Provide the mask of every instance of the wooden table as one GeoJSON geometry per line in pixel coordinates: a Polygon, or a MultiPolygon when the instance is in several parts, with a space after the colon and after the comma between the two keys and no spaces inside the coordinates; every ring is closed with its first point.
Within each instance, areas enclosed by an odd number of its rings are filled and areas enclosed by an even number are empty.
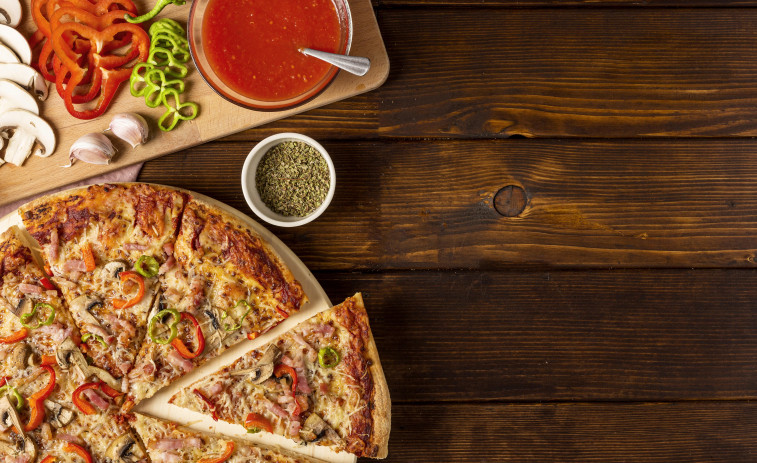
{"type": "Polygon", "coordinates": [[[193,189],[248,212],[238,181],[243,160],[255,141],[275,132],[296,131],[315,137],[331,152],[339,183],[331,208],[316,222],[296,229],[271,228],[305,261],[335,302],[359,290],[364,292],[392,395],[394,415],[389,462],[579,461],[755,461],[757,454],[757,142],[757,11],[754,0],[380,0],[375,7],[393,67],[388,82],[378,91],[147,163],[138,179],[193,189]]]}

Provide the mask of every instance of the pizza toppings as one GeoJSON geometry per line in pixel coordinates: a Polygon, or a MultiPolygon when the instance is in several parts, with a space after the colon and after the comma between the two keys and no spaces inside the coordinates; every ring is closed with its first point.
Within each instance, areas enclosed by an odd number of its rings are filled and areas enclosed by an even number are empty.
{"type": "Polygon", "coordinates": [[[21,315],[20,320],[22,325],[30,330],[34,330],[43,326],[51,325],[53,323],[56,314],[55,309],[52,305],[45,303],[38,303],[33,306],[32,311],[21,315]],[[45,312],[49,313],[46,317],[42,315],[45,312]],[[35,318],[35,314],[36,316],[39,309],[40,315],[35,318]]]}
{"type": "Polygon", "coordinates": [[[194,316],[186,312],[182,312],[180,320],[188,321],[192,323],[195,330],[197,341],[197,347],[194,351],[190,351],[181,339],[176,335],[171,342],[171,344],[181,356],[187,359],[192,359],[198,357],[204,351],[205,345],[205,339],[200,325],[194,316]]]}
{"type": "Polygon", "coordinates": [[[154,343],[165,345],[171,343],[178,335],[178,325],[181,317],[177,310],[168,308],[170,309],[163,309],[154,316],[153,316],[148,325],[148,335],[154,343]],[[158,329],[169,330],[169,336],[166,338],[160,338],[159,336],[158,329]],[[170,315],[170,323],[167,323],[168,319],[170,315]]]}
{"type": "Polygon", "coordinates": [[[16,388],[6,384],[0,388],[0,397],[5,396],[9,399],[15,401],[15,405],[16,410],[21,410],[25,402],[23,398],[19,392],[16,388]]]}
{"type": "Polygon", "coordinates": [[[113,306],[117,309],[123,309],[131,307],[139,303],[143,298],[145,294],[145,284],[143,276],[133,271],[122,271],[119,275],[122,284],[128,281],[136,283],[138,287],[137,293],[129,300],[115,299],[112,300],[113,306]]]}
{"type": "Polygon", "coordinates": [[[248,433],[256,433],[262,430],[267,430],[265,431],[273,433],[273,427],[270,421],[261,415],[256,413],[249,413],[246,418],[244,425],[248,433]]]}
{"type": "Polygon", "coordinates": [[[22,430],[21,434],[23,435],[23,427],[16,409],[11,403],[8,396],[4,396],[0,401],[0,425],[3,431],[13,427],[17,430],[22,430]]]}
{"type": "Polygon", "coordinates": [[[231,314],[224,310],[221,314],[221,320],[231,319],[232,323],[231,324],[224,322],[223,327],[224,331],[228,332],[232,332],[240,329],[247,315],[251,312],[252,308],[248,302],[244,300],[239,300],[233,308],[231,314]],[[242,312],[242,316],[238,314],[242,312]],[[240,305],[242,309],[239,309],[240,305]]]}
{"type": "Polygon", "coordinates": [[[68,443],[62,448],[66,452],[74,453],[81,457],[87,463],[92,463],[93,461],[91,455],[87,450],[80,446],[76,444],[72,443],[68,443]]]}
{"type": "Polygon", "coordinates": [[[300,436],[307,442],[315,442],[325,437],[334,442],[340,441],[341,439],[334,429],[330,426],[316,413],[311,413],[305,421],[303,427],[300,432],[300,436]]]}
{"type": "Polygon", "coordinates": [[[178,450],[187,447],[200,448],[203,443],[201,439],[197,437],[191,438],[167,438],[158,440],[153,446],[154,449],[165,451],[178,450]]]}
{"type": "Polygon", "coordinates": [[[7,336],[0,338],[0,344],[12,344],[24,340],[28,336],[29,332],[28,328],[23,328],[7,336]]]}
{"type": "Polygon", "coordinates": [[[131,433],[125,433],[112,442],[106,451],[106,457],[114,462],[121,463],[131,463],[138,462],[146,456],[145,451],[141,444],[134,437],[131,433]]]}
{"type": "Polygon", "coordinates": [[[224,453],[220,456],[215,458],[207,458],[199,460],[198,463],[222,463],[226,461],[226,460],[230,458],[234,451],[235,445],[233,441],[227,443],[224,453]]]}
{"type": "MultiPolygon", "coordinates": [[[[51,400],[45,400],[44,405],[47,412],[46,415],[49,422],[56,428],[61,428],[69,424],[74,419],[74,415],[72,411],[64,407],[58,403],[51,400]]],[[[61,434],[57,434],[57,438],[62,440],[61,434]]]]}
{"type": "Polygon", "coordinates": [[[197,389],[193,389],[192,392],[208,407],[212,417],[214,421],[218,421],[218,418],[216,406],[213,402],[200,391],[197,389]]]}
{"type": "MultiPolygon", "coordinates": [[[[72,394],[72,401],[80,411],[86,415],[91,415],[97,413],[95,406],[102,411],[108,410],[110,404],[107,400],[98,394],[97,390],[103,390],[103,386],[107,387],[107,385],[102,382],[89,382],[78,387],[72,394]]],[[[109,388],[108,391],[115,391],[109,388]]],[[[117,395],[121,394],[116,391],[117,395]]]]}
{"type": "Polygon", "coordinates": [[[40,367],[49,374],[48,383],[41,389],[29,397],[30,415],[29,421],[24,428],[25,431],[32,431],[41,425],[45,415],[44,402],[52,393],[55,387],[56,381],[56,374],[52,367],[48,365],[41,365],[40,367]]]}
{"type": "Polygon", "coordinates": [[[24,463],[30,463],[34,461],[37,455],[37,450],[33,440],[32,440],[30,436],[22,436],[22,438],[11,442],[0,440],[0,451],[9,456],[15,456],[15,462],[24,463]]]}
{"type": "Polygon", "coordinates": [[[329,346],[320,349],[318,356],[318,360],[320,365],[324,368],[333,368],[337,366],[340,362],[341,358],[339,354],[336,350],[329,346]]]}
{"type": "Polygon", "coordinates": [[[85,243],[82,247],[82,252],[83,260],[85,264],[85,271],[90,272],[95,271],[96,265],[94,254],[91,246],[89,243],[85,243]]]}
{"type": "Polygon", "coordinates": [[[22,293],[27,294],[41,295],[43,291],[43,288],[37,285],[23,283],[18,286],[18,288],[22,293]]]}
{"type": "Polygon", "coordinates": [[[176,350],[173,350],[167,355],[166,360],[173,366],[182,370],[186,373],[194,369],[194,364],[189,360],[185,358],[176,350]]]}
{"type": "Polygon", "coordinates": [[[272,376],[274,372],[274,364],[281,356],[281,351],[272,343],[267,349],[254,368],[247,370],[243,370],[236,374],[249,374],[248,379],[254,384],[261,384],[272,376]]]}
{"type": "Polygon", "coordinates": [[[134,266],[134,270],[141,275],[148,278],[152,278],[158,275],[159,271],[159,263],[153,256],[141,255],[134,266]]]}

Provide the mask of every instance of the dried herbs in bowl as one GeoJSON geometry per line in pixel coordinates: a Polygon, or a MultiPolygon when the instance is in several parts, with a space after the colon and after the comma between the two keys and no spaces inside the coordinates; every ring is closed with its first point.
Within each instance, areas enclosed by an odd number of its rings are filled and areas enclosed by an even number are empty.
{"type": "Polygon", "coordinates": [[[267,151],[258,164],[255,176],[256,187],[262,201],[270,210],[287,217],[304,217],[315,211],[325,200],[329,191],[331,179],[328,164],[318,150],[306,143],[298,141],[286,141],[276,145],[267,151]]]}

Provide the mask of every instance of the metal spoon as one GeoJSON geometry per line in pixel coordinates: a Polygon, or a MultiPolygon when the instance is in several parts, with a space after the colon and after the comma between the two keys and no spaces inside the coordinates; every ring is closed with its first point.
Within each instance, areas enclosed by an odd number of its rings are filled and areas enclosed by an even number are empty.
{"type": "Polygon", "coordinates": [[[305,48],[299,49],[303,54],[317,58],[358,76],[362,76],[366,74],[370,68],[370,59],[363,57],[358,57],[331,53],[305,48]]]}

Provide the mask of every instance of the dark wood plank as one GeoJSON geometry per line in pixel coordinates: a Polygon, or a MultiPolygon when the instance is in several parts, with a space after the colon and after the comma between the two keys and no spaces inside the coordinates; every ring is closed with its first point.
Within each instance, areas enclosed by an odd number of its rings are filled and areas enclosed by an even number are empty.
{"type": "Polygon", "coordinates": [[[393,410],[393,424],[387,462],[447,462],[466,463],[524,461],[596,462],[623,461],[668,462],[699,461],[753,461],[757,448],[757,404],[741,402],[710,403],[612,404],[552,404],[474,405],[464,404],[394,405],[393,410]]]}
{"type": "MultiPolygon", "coordinates": [[[[757,141],[736,140],[584,142],[520,140],[487,141],[389,142],[323,142],[333,157],[337,171],[337,191],[331,206],[317,221],[296,229],[274,230],[312,269],[510,268],[514,265],[588,267],[755,267],[754,231],[757,227],[757,141]],[[524,187],[526,204],[509,204],[526,208],[514,217],[502,216],[493,205],[496,192],[509,185],[524,187]]],[[[173,185],[200,191],[251,214],[241,194],[240,177],[242,163],[253,143],[211,143],[148,163],[139,180],[173,185]]]]}
{"type": "Polygon", "coordinates": [[[546,137],[757,136],[757,46],[757,9],[675,9],[665,8],[481,9],[419,8],[379,10],[379,21],[393,66],[389,81],[378,91],[380,132],[382,136],[423,137],[546,137]]]}
{"type": "Polygon", "coordinates": [[[743,270],[628,270],[624,271],[494,272],[404,272],[387,274],[315,273],[334,304],[359,291],[363,293],[393,402],[442,401],[549,401],[743,399],[757,399],[757,311],[753,310],[757,296],[757,273],[743,270]]]}

